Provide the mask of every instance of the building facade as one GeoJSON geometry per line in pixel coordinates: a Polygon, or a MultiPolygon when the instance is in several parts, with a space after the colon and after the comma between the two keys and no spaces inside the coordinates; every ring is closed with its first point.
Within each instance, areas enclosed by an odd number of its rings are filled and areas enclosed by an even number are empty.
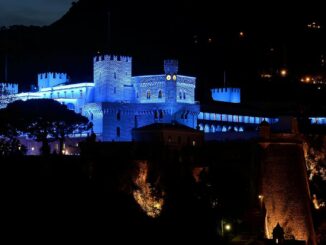
{"type": "MultiPolygon", "coordinates": [[[[205,133],[205,140],[222,140],[228,138],[250,138],[258,136],[257,128],[264,120],[272,125],[279,122],[279,117],[271,117],[262,113],[243,110],[241,106],[241,93],[240,88],[215,88],[211,89],[212,102],[216,103],[209,107],[202,105],[195,101],[196,78],[178,74],[178,60],[164,60],[164,73],[157,75],[132,76],[132,58],[127,56],[104,55],[95,57],[93,61],[93,82],[70,83],[66,73],[44,73],[38,75],[38,87],[34,92],[18,93],[18,86],[14,84],[0,84],[2,93],[2,107],[14,100],[22,100],[46,98],[53,99],[65,104],[70,109],[87,116],[94,126],[93,130],[100,141],[133,141],[132,129],[139,128],[155,123],[177,123],[195,129],[199,129],[205,133]],[[232,110],[225,108],[227,104],[232,110]],[[10,100],[3,99],[10,96],[10,100]]],[[[310,117],[311,123],[316,124],[326,124],[325,117],[310,117]]]]}
{"type": "Polygon", "coordinates": [[[141,127],[155,123],[170,123],[175,122],[193,128],[197,128],[197,117],[200,111],[199,104],[195,100],[196,77],[178,75],[178,61],[174,60],[164,60],[164,74],[156,75],[132,76],[132,57],[120,56],[105,55],[94,58],[94,81],[71,84],[66,73],[46,73],[38,75],[38,88],[36,92],[18,93],[15,89],[15,100],[22,100],[46,98],[53,99],[65,104],[70,109],[87,116],[94,126],[93,130],[101,141],[132,141],[132,129],[141,127]]]}

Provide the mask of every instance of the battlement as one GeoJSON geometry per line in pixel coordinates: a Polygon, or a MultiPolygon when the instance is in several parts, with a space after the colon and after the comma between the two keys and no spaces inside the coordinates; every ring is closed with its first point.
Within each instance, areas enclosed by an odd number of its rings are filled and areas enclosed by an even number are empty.
{"type": "Polygon", "coordinates": [[[114,55],[101,55],[99,56],[95,56],[94,59],[94,63],[98,62],[107,61],[115,61],[131,63],[132,61],[132,57],[128,56],[114,55]]]}
{"type": "Polygon", "coordinates": [[[4,95],[6,95],[17,94],[18,92],[18,84],[8,83],[0,83],[0,93],[4,95]]]}
{"type": "Polygon", "coordinates": [[[236,93],[240,93],[241,91],[241,89],[239,88],[215,88],[210,90],[212,91],[210,92],[215,93],[231,93],[229,92],[236,93]]]}
{"type": "Polygon", "coordinates": [[[56,86],[60,84],[63,84],[68,82],[68,78],[66,73],[55,73],[49,72],[47,73],[42,73],[38,74],[38,85],[39,89],[44,88],[56,86]]]}
{"type": "Polygon", "coordinates": [[[67,74],[65,73],[57,73],[50,72],[46,73],[42,73],[38,74],[38,79],[67,79],[67,74]]]}
{"type": "Polygon", "coordinates": [[[211,89],[212,100],[216,101],[231,103],[240,103],[241,101],[241,89],[239,88],[232,88],[228,87],[230,88],[217,88],[211,89]]]}
{"type": "Polygon", "coordinates": [[[177,74],[178,72],[178,60],[174,60],[170,59],[172,60],[164,60],[164,68],[165,74],[177,74]]]}

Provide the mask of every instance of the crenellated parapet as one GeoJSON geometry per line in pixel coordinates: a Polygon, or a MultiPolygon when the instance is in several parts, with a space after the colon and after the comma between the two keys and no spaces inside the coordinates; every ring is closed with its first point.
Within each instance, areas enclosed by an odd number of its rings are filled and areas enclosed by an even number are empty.
{"type": "Polygon", "coordinates": [[[240,103],[241,101],[241,89],[239,88],[232,88],[228,87],[230,88],[217,88],[211,89],[212,100],[213,99],[215,101],[231,103],[240,103]]]}
{"type": "Polygon", "coordinates": [[[116,61],[123,62],[132,63],[132,57],[128,56],[114,55],[98,55],[100,56],[95,56],[94,59],[94,63],[98,62],[107,61],[114,61],[118,62],[116,61]]]}
{"type": "Polygon", "coordinates": [[[18,84],[8,83],[0,83],[0,94],[3,95],[8,95],[17,94],[18,92],[18,84]]]}
{"type": "Polygon", "coordinates": [[[170,59],[168,60],[164,60],[164,70],[165,74],[170,75],[176,75],[178,72],[178,60],[174,60],[170,59]]]}
{"type": "Polygon", "coordinates": [[[53,87],[58,85],[63,84],[68,82],[68,77],[66,73],[57,73],[50,72],[46,73],[42,73],[38,74],[38,85],[39,89],[53,87]]]}
{"type": "Polygon", "coordinates": [[[128,56],[104,55],[100,56],[96,56],[94,59],[94,72],[95,94],[95,98],[96,102],[109,102],[128,101],[132,100],[132,95],[134,91],[130,91],[126,93],[127,90],[132,90],[131,76],[132,70],[132,58],[128,56]]]}

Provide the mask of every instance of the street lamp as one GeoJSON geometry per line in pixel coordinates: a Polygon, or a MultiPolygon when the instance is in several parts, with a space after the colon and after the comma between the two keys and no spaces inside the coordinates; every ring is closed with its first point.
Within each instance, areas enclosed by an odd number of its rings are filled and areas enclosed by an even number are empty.
{"type": "Polygon", "coordinates": [[[232,228],[230,223],[226,223],[222,218],[221,220],[221,234],[223,238],[224,236],[224,230],[228,232],[232,229],[230,228],[232,228]]]}
{"type": "Polygon", "coordinates": [[[262,210],[263,206],[263,202],[264,196],[260,194],[258,197],[260,201],[260,207],[262,210]]]}

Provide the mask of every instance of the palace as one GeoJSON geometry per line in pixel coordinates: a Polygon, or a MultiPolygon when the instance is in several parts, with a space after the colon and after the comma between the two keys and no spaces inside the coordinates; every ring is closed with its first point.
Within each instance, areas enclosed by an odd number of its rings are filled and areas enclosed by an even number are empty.
{"type": "MultiPolygon", "coordinates": [[[[273,125],[279,122],[279,118],[272,117],[253,111],[243,110],[239,107],[241,100],[241,92],[239,88],[211,88],[212,99],[216,104],[212,106],[201,105],[195,100],[196,78],[178,74],[178,60],[164,60],[164,73],[157,75],[132,76],[132,58],[127,56],[104,55],[95,57],[93,63],[93,82],[70,83],[66,73],[44,73],[38,75],[38,87],[34,92],[18,93],[18,86],[14,84],[1,84],[1,88],[8,91],[6,96],[10,96],[17,100],[23,100],[45,98],[53,99],[65,104],[70,109],[87,116],[94,126],[93,130],[99,140],[104,141],[132,141],[132,129],[139,128],[156,123],[175,123],[203,131],[207,140],[220,139],[227,137],[233,137],[237,138],[258,136],[257,127],[263,120],[273,125]]],[[[315,117],[310,121],[320,124],[326,124],[326,118],[319,118],[315,117]]]]}

